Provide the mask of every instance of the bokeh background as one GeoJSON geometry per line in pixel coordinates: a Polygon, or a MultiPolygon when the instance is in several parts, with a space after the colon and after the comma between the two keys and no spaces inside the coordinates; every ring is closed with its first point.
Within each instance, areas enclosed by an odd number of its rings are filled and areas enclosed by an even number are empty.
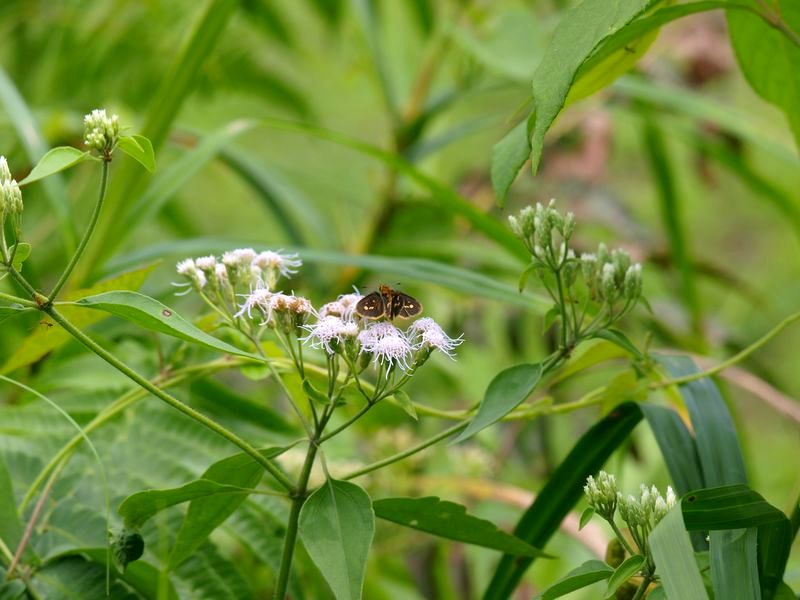
{"type": "MultiPolygon", "coordinates": [[[[409,390],[413,398],[444,410],[468,408],[480,399],[493,374],[514,363],[543,357],[554,342],[545,330],[535,284],[521,297],[515,283],[525,263],[456,214],[442,189],[451,190],[498,223],[525,205],[554,198],[579,218],[575,244],[588,250],[601,241],[624,247],[645,267],[645,293],[654,311],[638,310],[625,324],[636,343],[691,353],[705,366],[737,352],[800,306],[800,161],[784,116],[753,93],[737,68],[720,11],[687,18],[665,28],[636,69],[597,94],[570,105],[549,133],[539,175],[524,169],[504,209],[497,208],[489,179],[490,149],[528,110],[532,74],[568,1],[454,0],[435,1],[241,0],[195,48],[186,44],[206,10],[223,2],[117,0],[113,2],[5,0],[0,7],[0,148],[20,180],[46,147],[81,144],[83,114],[99,106],[117,113],[134,133],[150,127],[163,133],[156,174],[149,176],[124,156],[114,163],[103,243],[95,243],[81,275],[83,286],[143,265],[155,264],[142,290],[193,317],[202,313],[197,301],[173,297],[176,260],[243,246],[298,251],[307,265],[290,286],[319,304],[351,289],[389,283],[422,300],[427,314],[466,338],[455,363],[441,357],[416,377],[409,390]],[[175,69],[195,53],[196,75],[175,69]]],[[[599,417],[594,410],[495,427],[462,446],[442,446],[364,481],[372,495],[441,495],[510,527],[581,432],[599,417]]],[[[800,329],[788,330],[720,380],[739,428],[753,487],[786,511],[798,494],[800,329]]],[[[113,501],[145,487],[179,485],[229,450],[149,398],[96,434],[110,472],[113,501]]],[[[381,524],[367,574],[366,598],[478,598],[498,557],[493,552],[438,542],[381,524]]],[[[52,352],[19,365],[12,360],[23,346],[57,334],[31,317],[0,325],[0,369],[48,394],[84,424],[128,384],[74,344],[53,344],[52,352]]],[[[276,542],[261,535],[266,521],[274,528],[284,508],[261,498],[213,535],[205,555],[182,570],[180,585],[198,598],[263,597],[271,582],[276,542]]],[[[56,277],[93,204],[98,172],[86,163],[48,185],[26,188],[25,237],[35,248],[25,270],[43,288],[56,277]]],[[[0,443],[19,492],[73,432],[67,423],[35,398],[0,387],[0,443]]],[[[102,488],[89,453],[80,452],[54,490],[51,520],[37,535],[51,551],[102,541],[102,488]]],[[[416,422],[391,407],[381,407],[335,448],[335,469],[366,463],[412,444],[442,427],[437,419],[416,422]]],[[[280,440],[292,436],[228,408],[223,384],[248,405],[277,407],[269,381],[233,372],[180,390],[180,396],[260,440],[280,440]]],[[[182,349],[111,319],[92,326],[93,334],[150,375],[182,349]]],[[[600,549],[608,534],[599,527],[578,538],[561,532],[547,549],[560,558],[535,563],[519,596],[524,599],[600,549]]],[[[642,426],[610,465],[630,491],[645,481],[665,487],[670,479],[649,432],[642,426]]],[[[619,373],[625,364],[613,361],[543,393],[568,401],[619,373]]],[[[309,565],[301,568],[307,598],[328,597],[309,565]]],[[[800,586],[800,561],[795,550],[785,580],[800,586]]],[[[173,520],[154,525],[153,537],[168,539],[173,520]]]]}

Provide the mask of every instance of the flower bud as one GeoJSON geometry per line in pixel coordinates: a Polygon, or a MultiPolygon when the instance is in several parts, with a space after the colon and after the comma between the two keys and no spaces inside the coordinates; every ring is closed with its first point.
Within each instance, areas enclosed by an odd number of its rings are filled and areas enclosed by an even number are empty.
{"type": "Polygon", "coordinates": [[[642,290],[642,284],[641,265],[637,263],[637,264],[630,266],[625,273],[624,284],[624,293],[627,300],[636,300],[640,297],[642,290]]]}
{"type": "Polygon", "coordinates": [[[5,214],[14,215],[18,215],[22,213],[23,209],[23,203],[20,189],[16,181],[12,179],[8,179],[0,182],[0,211],[5,214]]]}
{"type": "Polygon", "coordinates": [[[604,263],[601,274],[601,288],[604,299],[609,302],[614,300],[616,293],[616,288],[615,277],[616,271],[612,263],[604,263]]]}
{"type": "Polygon", "coordinates": [[[604,243],[600,243],[598,247],[597,256],[599,264],[603,265],[611,261],[611,257],[607,247],[604,243]]]}
{"type": "Polygon", "coordinates": [[[0,156],[0,182],[4,182],[4,181],[12,179],[12,175],[9,168],[6,157],[4,156],[0,156]]]}
{"type": "Polygon", "coordinates": [[[583,253],[580,258],[582,275],[587,285],[591,286],[595,277],[596,271],[597,273],[598,258],[595,254],[587,253],[583,253]]]}
{"type": "Polygon", "coordinates": [[[604,471],[600,471],[597,478],[589,476],[584,487],[584,491],[591,507],[595,509],[596,513],[607,520],[612,520],[617,507],[618,495],[615,476],[609,474],[604,471]]]}
{"type": "Polygon", "coordinates": [[[109,117],[104,109],[96,109],[84,116],[84,141],[85,145],[102,153],[107,154],[111,152],[117,143],[120,129],[118,116],[115,114],[109,117]]]}

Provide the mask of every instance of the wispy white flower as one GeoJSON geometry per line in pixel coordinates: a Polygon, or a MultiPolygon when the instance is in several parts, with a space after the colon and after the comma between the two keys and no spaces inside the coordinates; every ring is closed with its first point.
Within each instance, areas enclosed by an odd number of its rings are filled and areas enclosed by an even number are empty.
{"type": "Polygon", "coordinates": [[[402,333],[399,329],[389,322],[382,321],[372,323],[359,333],[357,339],[363,351],[368,352],[372,352],[376,344],[382,339],[388,337],[403,337],[402,333]]]}
{"type": "Polygon", "coordinates": [[[222,263],[230,267],[249,266],[255,258],[257,254],[252,248],[243,248],[225,252],[222,256],[222,263]]]}
{"type": "Polygon", "coordinates": [[[414,322],[408,329],[407,333],[413,341],[416,348],[426,347],[438,350],[445,354],[454,360],[453,350],[463,342],[463,334],[456,338],[449,337],[439,325],[431,317],[424,317],[414,322]]]}
{"type": "Polygon", "coordinates": [[[357,293],[353,293],[339,296],[335,301],[327,303],[320,309],[320,316],[327,316],[329,315],[338,316],[345,320],[349,320],[353,318],[355,307],[358,302],[363,296],[357,293]]]}
{"type": "Polygon", "coordinates": [[[176,264],[176,269],[178,274],[185,277],[200,290],[206,285],[207,281],[206,275],[198,269],[194,259],[185,259],[176,264]]]}
{"type": "Polygon", "coordinates": [[[240,310],[233,316],[239,317],[246,313],[249,318],[252,318],[252,309],[261,309],[263,311],[269,310],[269,306],[270,300],[273,294],[270,290],[264,287],[257,287],[245,296],[245,302],[240,306],[240,310]]]}
{"type": "Polygon", "coordinates": [[[405,370],[409,369],[409,364],[408,362],[412,355],[413,349],[409,342],[402,336],[389,335],[380,338],[373,344],[370,351],[374,356],[374,362],[379,363],[385,363],[391,366],[396,365],[405,370]]]}
{"type": "Polygon", "coordinates": [[[287,278],[296,273],[298,269],[302,266],[302,260],[298,258],[297,254],[284,254],[274,251],[263,251],[256,256],[253,260],[253,264],[263,271],[273,270],[287,278]]]}
{"type": "Polygon", "coordinates": [[[308,344],[312,347],[317,349],[324,348],[329,354],[333,354],[336,350],[334,346],[334,342],[342,342],[347,338],[354,337],[358,332],[358,327],[353,321],[345,321],[338,316],[330,315],[322,316],[312,325],[306,325],[302,327],[308,332],[308,335],[300,339],[308,344]]]}
{"type": "Polygon", "coordinates": [[[216,257],[212,255],[197,258],[195,261],[197,268],[207,273],[214,273],[216,268],[217,262],[216,257]]]}
{"type": "Polygon", "coordinates": [[[266,324],[272,320],[275,313],[282,313],[289,314],[294,317],[310,315],[314,313],[313,305],[305,298],[271,291],[265,287],[257,287],[245,298],[245,302],[240,306],[240,310],[233,316],[238,317],[246,313],[251,319],[253,309],[259,310],[264,318],[262,324],[266,324]]]}

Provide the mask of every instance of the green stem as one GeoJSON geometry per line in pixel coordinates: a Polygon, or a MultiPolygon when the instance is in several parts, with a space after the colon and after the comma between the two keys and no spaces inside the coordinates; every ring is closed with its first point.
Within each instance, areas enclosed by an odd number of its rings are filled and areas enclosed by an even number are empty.
{"type": "Polygon", "coordinates": [[[608,521],[613,531],[630,556],[634,556],[639,553],[634,551],[626,539],[613,519],[608,520],[608,521]]]}
{"type": "Polygon", "coordinates": [[[654,389],[687,383],[715,375],[743,360],[752,354],[763,346],[782,331],[789,326],[800,320],[800,312],[797,312],[784,319],[764,336],[729,359],[707,370],[673,379],[652,383],[650,387],[654,389]]]}
{"type": "Polygon", "coordinates": [[[276,465],[266,458],[254,447],[221,425],[185,404],[176,398],[165,392],[122,362],[95,342],[72,324],[51,305],[43,310],[69,333],[90,350],[126,376],[158,398],[219,435],[238,447],[260,464],[289,492],[294,492],[293,484],[276,465]]]}
{"type": "Polygon", "coordinates": [[[431,446],[436,443],[461,431],[468,425],[468,422],[463,422],[449,428],[411,448],[361,468],[348,474],[341,478],[343,480],[349,480],[382,468],[411,456],[431,446]]]}
{"type": "MultiPolygon", "coordinates": [[[[316,440],[311,440],[299,478],[296,491],[293,495],[284,543],[278,577],[273,598],[275,600],[283,600],[286,596],[293,557],[298,531],[300,511],[307,497],[308,483],[318,448],[316,440]]],[[[324,423],[319,426],[324,428],[324,423]]]]}
{"type": "Polygon", "coordinates": [[[49,301],[54,302],[58,294],[67,282],[74,269],[82,255],[96,227],[106,195],[109,171],[110,159],[106,160],[104,159],[103,163],[100,189],[99,196],[92,213],[89,223],[79,244],[76,250],[64,271],[49,295],[49,301]]]}
{"type": "Polygon", "coordinates": [[[561,339],[563,348],[567,348],[567,343],[569,331],[569,323],[566,306],[562,280],[561,277],[561,270],[559,268],[554,271],[557,289],[559,309],[561,314],[561,339]]]}
{"type": "Polygon", "coordinates": [[[34,308],[38,308],[38,306],[35,302],[0,292],[0,299],[5,301],[22,305],[27,307],[34,308]]]}
{"type": "Polygon", "coordinates": [[[345,430],[370,410],[377,402],[377,400],[374,401],[370,400],[361,409],[345,422],[330,432],[320,437],[319,442],[321,444],[345,430]]]}
{"type": "Polygon", "coordinates": [[[653,580],[652,574],[647,574],[643,579],[634,596],[632,600],[641,600],[650,584],[653,580]]]}

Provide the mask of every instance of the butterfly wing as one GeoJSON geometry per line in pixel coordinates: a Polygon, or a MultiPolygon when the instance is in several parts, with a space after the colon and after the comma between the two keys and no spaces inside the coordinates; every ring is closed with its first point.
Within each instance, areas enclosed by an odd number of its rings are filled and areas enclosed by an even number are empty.
{"type": "Polygon", "coordinates": [[[423,309],[421,303],[414,298],[408,295],[400,293],[397,293],[393,303],[393,316],[398,316],[402,318],[410,318],[419,315],[423,309]],[[395,312],[395,306],[397,307],[395,312]]]}
{"type": "Polygon", "coordinates": [[[361,317],[369,319],[377,319],[383,317],[385,312],[385,302],[382,295],[378,292],[373,292],[364,297],[356,304],[355,311],[361,317]]]}

